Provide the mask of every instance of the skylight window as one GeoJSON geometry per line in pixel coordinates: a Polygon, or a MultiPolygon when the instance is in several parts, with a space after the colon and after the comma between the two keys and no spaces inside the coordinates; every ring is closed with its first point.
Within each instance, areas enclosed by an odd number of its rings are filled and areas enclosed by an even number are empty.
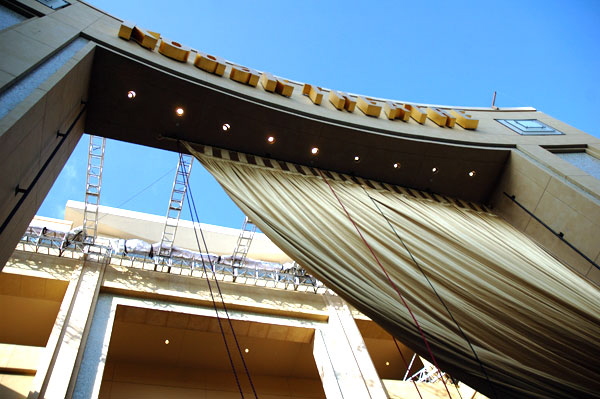
{"type": "Polygon", "coordinates": [[[563,133],[535,119],[516,120],[512,119],[497,119],[498,122],[502,124],[521,135],[561,135],[565,133],[563,133]]]}

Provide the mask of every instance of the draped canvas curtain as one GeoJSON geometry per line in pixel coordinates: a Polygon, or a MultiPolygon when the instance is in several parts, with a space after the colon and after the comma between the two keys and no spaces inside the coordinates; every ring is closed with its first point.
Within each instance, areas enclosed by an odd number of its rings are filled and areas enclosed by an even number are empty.
{"type": "Polygon", "coordinates": [[[323,172],[253,157],[250,163],[242,153],[231,160],[228,151],[216,157],[208,146],[197,151],[186,145],[217,180],[240,208],[280,248],[346,300],[427,359],[433,355],[442,369],[491,397],[594,397],[600,395],[600,294],[597,288],[550,256],[524,235],[493,214],[458,206],[454,201],[440,202],[414,197],[399,189],[323,172]]]}

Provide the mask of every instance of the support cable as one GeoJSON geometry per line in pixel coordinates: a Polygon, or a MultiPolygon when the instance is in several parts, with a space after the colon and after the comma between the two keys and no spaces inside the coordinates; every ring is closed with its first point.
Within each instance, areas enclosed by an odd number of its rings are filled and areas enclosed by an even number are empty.
{"type": "MultiPolygon", "coordinates": [[[[226,337],[219,312],[214,295],[210,280],[204,260],[197,231],[195,226],[196,222],[192,211],[192,207],[189,200],[189,194],[185,194],[188,196],[188,207],[192,216],[192,220],[194,227],[194,233],[197,245],[201,254],[201,259],[204,273],[209,290],[213,306],[225,347],[238,389],[242,399],[244,399],[244,395],[240,383],[228,343],[226,337]]],[[[208,250],[205,245],[206,253],[208,253],[208,250]]],[[[211,270],[215,270],[214,269],[211,263],[211,270]]],[[[222,296],[221,299],[223,301],[222,296]]]]}
{"type": "MultiPolygon", "coordinates": [[[[225,312],[228,323],[240,358],[253,393],[254,397],[258,399],[258,396],[246,363],[233,326],[229,314],[212,262],[209,257],[211,265],[211,269],[218,293],[221,299],[221,303],[225,312]]],[[[204,234],[200,224],[196,206],[190,187],[189,180],[186,179],[185,183],[187,188],[186,193],[188,200],[188,205],[194,227],[194,232],[199,250],[202,252],[200,243],[196,229],[196,222],[207,254],[209,253],[204,234]]],[[[229,358],[235,377],[242,399],[244,398],[243,392],[237,374],[222,325],[219,317],[210,281],[203,255],[201,258],[202,264],[215,310],[218,318],[222,336],[226,346],[229,358]]]]}
{"type": "MultiPolygon", "coordinates": [[[[352,224],[363,242],[366,246],[384,274],[390,285],[396,292],[409,313],[421,337],[425,344],[427,351],[438,371],[441,374],[440,368],[434,355],[427,339],[419,323],[407,302],[406,301],[400,290],[390,277],[387,271],[383,266],[378,257],[372,248],[368,243],[341,200],[333,188],[320,169],[317,170],[321,177],[326,183],[334,196],[342,208],[349,220],[352,224]]],[[[449,398],[452,398],[449,390],[444,380],[442,379],[445,388],[449,398]]]]}
{"type": "MultiPolygon", "coordinates": [[[[173,169],[172,168],[166,171],[166,172],[151,183],[144,188],[135,193],[127,199],[116,206],[116,208],[121,208],[127,203],[136,198],[144,192],[153,186],[159,181],[161,180],[169,174],[172,173],[173,169]]],[[[106,214],[98,218],[98,222],[108,215],[106,214]]]]}
{"type": "MultiPolygon", "coordinates": [[[[392,335],[393,341],[405,365],[406,369],[404,381],[406,379],[406,375],[408,375],[410,371],[410,369],[413,363],[412,360],[414,360],[414,356],[416,356],[416,352],[411,361],[410,364],[407,362],[405,357],[401,350],[395,337],[393,336],[392,335]]],[[[420,399],[424,399],[415,381],[413,379],[412,381],[414,386],[420,398],[420,399]]]]}
{"type": "Polygon", "coordinates": [[[392,224],[388,217],[387,217],[379,206],[377,201],[368,193],[364,186],[361,186],[367,196],[373,203],[381,215],[386,221],[392,231],[396,236],[409,255],[414,264],[415,264],[448,314],[460,333],[467,343],[487,381],[495,399],[497,396],[494,387],[484,366],[470,340],[453,315],[446,303],[442,298],[425,272],[423,268],[413,255],[402,238],[392,224]]]}

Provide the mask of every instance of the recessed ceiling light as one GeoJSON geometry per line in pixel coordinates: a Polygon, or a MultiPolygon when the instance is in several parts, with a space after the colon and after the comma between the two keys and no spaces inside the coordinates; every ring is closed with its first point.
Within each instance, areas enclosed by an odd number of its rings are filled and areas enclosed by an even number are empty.
{"type": "Polygon", "coordinates": [[[472,170],[468,172],[468,176],[470,177],[474,177],[476,175],[476,171],[474,170],[472,170]]]}
{"type": "Polygon", "coordinates": [[[360,156],[356,155],[355,157],[354,155],[354,162],[356,163],[360,162],[360,156]]]}
{"type": "Polygon", "coordinates": [[[245,353],[249,353],[249,349],[247,348],[245,348],[244,351],[245,353]]]}
{"type": "Polygon", "coordinates": [[[397,169],[401,168],[401,163],[397,162],[393,164],[393,166],[396,170],[397,169]]]}
{"type": "Polygon", "coordinates": [[[433,173],[437,173],[439,171],[437,167],[433,167],[432,170],[433,173]]]}
{"type": "Polygon", "coordinates": [[[389,360],[388,362],[387,360],[385,363],[386,366],[389,366],[390,364],[389,360]]]}
{"type": "Polygon", "coordinates": [[[273,144],[276,140],[274,136],[270,136],[267,138],[267,142],[271,144],[273,144]]]}
{"type": "Polygon", "coordinates": [[[222,129],[223,131],[227,131],[231,129],[231,128],[230,124],[226,123],[222,125],[222,129]]]}
{"type": "Polygon", "coordinates": [[[130,99],[132,99],[136,97],[136,92],[132,90],[130,90],[129,92],[128,90],[127,97],[130,99]]]}
{"type": "Polygon", "coordinates": [[[317,155],[319,151],[319,148],[318,147],[314,147],[311,149],[311,153],[314,155],[317,155]]]}
{"type": "Polygon", "coordinates": [[[178,116],[183,116],[184,112],[184,109],[180,107],[177,107],[175,111],[178,116]]]}
{"type": "Polygon", "coordinates": [[[167,346],[170,342],[167,338],[164,342],[167,346]]]}

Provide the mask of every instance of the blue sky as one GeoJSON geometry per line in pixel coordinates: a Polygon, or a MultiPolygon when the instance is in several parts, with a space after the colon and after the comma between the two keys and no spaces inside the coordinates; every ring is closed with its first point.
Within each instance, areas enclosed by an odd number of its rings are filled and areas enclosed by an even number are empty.
{"type": "MultiPolygon", "coordinates": [[[[295,80],[344,91],[411,102],[471,106],[490,106],[494,90],[498,92],[496,106],[531,106],[597,137],[600,132],[595,116],[600,109],[598,86],[600,66],[600,1],[591,0],[551,1],[359,1],[209,1],[89,0],[91,4],[107,12],[187,45],[241,64],[295,80]]],[[[108,140],[100,204],[161,215],[165,214],[178,158],[177,154],[108,140]]],[[[215,182],[195,161],[192,173],[191,186],[202,222],[240,228],[244,217],[215,182]]],[[[83,201],[88,138],[84,136],[37,214],[62,219],[67,199],[83,201]]]]}

